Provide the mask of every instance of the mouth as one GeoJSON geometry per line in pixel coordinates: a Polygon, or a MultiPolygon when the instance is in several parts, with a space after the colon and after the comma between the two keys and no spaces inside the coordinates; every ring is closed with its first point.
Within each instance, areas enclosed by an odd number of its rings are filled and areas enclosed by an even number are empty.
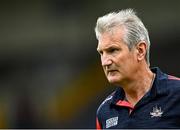
{"type": "Polygon", "coordinates": [[[113,74],[118,71],[116,70],[107,70],[107,74],[113,74]]]}

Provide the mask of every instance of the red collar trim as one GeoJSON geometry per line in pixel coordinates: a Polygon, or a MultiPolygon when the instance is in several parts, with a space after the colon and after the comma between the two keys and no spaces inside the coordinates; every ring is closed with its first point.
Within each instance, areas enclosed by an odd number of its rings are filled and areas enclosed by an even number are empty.
{"type": "Polygon", "coordinates": [[[176,80],[180,80],[180,78],[174,76],[168,75],[168,79],[176,80]]]}
{"type": "Polygon", "coordinates": [[[119,100],[116,104],[116,105],[130,108],[130,109],[134,109],[134,107],[127,101],[123,100],[119,100]]]}

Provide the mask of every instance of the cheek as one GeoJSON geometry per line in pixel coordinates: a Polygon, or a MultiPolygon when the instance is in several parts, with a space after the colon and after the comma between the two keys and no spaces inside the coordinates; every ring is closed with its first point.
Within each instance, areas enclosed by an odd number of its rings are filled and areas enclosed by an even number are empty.
{"type": "Polygon", "coordinates": [[[117,66],[121,66],[125,65],[128,59],[128,58],[121,56],[117,57],[114,61],[114,62],[117,66]]]}
{"type": "Polygon", "coordinates": [[[127,64],[129,65],[127,65],[130,72],[131,73],[135,73],[138,68],[139,65],[135,58],[136,57],[129,57],[128,63],[127,64]]]}
{"type": "Polygon", "coordinates": [[[135,60],[133,56],[131,55],[126,55],[122,56],[119,56],[116,60],[116,64],[122,68],[127,68],[127,69],[132,67],[133,65],[134,67],[135,61],[135,60]]]}
{"type": "Polygon", "coordinates": [[[132,65],[136,65],[138,62],[137,57],[134,55],[133,55],[129,58],[131,58],[130,61],[132,65]]]}

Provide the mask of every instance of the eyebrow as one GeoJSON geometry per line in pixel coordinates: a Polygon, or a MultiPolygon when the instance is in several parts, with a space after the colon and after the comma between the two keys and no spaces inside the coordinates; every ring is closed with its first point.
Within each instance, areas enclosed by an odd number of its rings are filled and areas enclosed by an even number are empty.
{"type": "MultiPolygon", "coordinates": [[[[104,48],[103,50],[106,50],[110,48],[116,47],[120,47],[118,46],[113,44],[111,45],[110,45],[104,48]]],[[[102,49],[101,50],[98,46],[97,48],[97,51],[101,51],[102,49]]]]}

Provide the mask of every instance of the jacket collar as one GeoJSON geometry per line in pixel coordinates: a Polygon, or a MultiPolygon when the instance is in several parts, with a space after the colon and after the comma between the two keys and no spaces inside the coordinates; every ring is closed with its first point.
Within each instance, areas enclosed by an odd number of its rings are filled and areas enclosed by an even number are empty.
{"type": "MultiPolygon", "coordinates": [[[[156,76],[152,85],[152,88],[142,97],[147,99],[143,101],[145,102],[143,103],[145,103],[154,98],[159,94],[163,93],[164,90],[165,92],[164,88],[161,87],[165,85],[166,86],[166,81],[165,80],[167,79],[167,75],[162,72],[158,67],[153,67],[155,68],[151,68],[151,71],[156,74],[156,76]],[[165,82],[163,82],[161,81],[165,81],[165,82]]],[[[120,87],[118,87],[115,91],[113,95],[113,97],[111,101],[112,101],[111,104],[116,105],[118,101],[119,103],[120,99],[122,102],[125,98],[125,94],[124,90],[120,87]]]]}

